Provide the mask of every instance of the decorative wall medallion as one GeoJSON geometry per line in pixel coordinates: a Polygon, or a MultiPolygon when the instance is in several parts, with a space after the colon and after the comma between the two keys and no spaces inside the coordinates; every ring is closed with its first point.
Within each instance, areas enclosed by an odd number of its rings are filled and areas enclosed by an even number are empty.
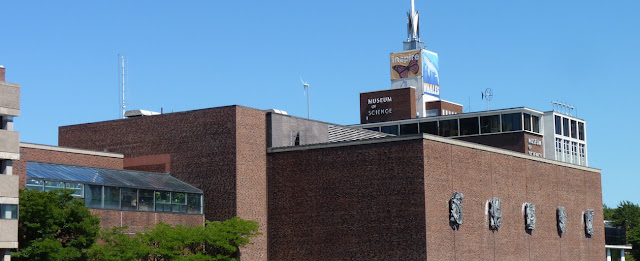
{"type": "Polygon", "coordinates": [[[593,221],[594,211],[593,209],[589,209],[584,212],[585,230],[585,231],[588,236],[592,236],[594,234],[593,221]]]}
{"type": "Polygon", "coordinates": [[[564,234],[566,230],[566,227],[567,215],[565,211],[565,208],[559,206],[557,209],[557,225],[558,231],[560,235],[564,234]]]}

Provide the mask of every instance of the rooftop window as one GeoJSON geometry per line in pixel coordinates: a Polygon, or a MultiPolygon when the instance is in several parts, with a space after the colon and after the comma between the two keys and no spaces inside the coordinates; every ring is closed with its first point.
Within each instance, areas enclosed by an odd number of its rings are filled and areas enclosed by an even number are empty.
{"type": "Polygon", "coordinates": [[[502,114],[502,131],[506,132],[507,131],[518,131],[522,130],[522,118],[521,113],[512,113],[510,114],[502,114]]]}
{"type": "Polygon", "coordinates": [[[500,115],[492,115],[490,116],[484,116],[480,117],[480,129],[482,134],[489,133],[495,133],[500,132],[500,115]]]}

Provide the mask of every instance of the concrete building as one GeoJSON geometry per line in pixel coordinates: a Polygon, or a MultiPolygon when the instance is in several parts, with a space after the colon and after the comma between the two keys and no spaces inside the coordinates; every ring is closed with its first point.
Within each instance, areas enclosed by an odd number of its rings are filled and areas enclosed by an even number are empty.
{"type": "Polygon", "coordinates": [[[10,251],[18,247],[18,176],[13,175],[13,161],[19,160],[19,133],[14,131],[13,118],[20,115],[20,85],[11,83],[5,81],[5,68],[0,65],[0,254],[5,261],[10,260],[10,251]]]}

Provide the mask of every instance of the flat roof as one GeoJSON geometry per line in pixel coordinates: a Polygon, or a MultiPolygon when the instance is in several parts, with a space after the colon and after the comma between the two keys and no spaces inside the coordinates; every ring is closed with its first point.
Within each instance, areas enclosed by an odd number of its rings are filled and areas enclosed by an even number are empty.
{"type": "Polygon", "coordinates": [[[63,152],[79,154],[107,157],[118,158],[123,159],[124,155],[119,153],[107,152],[103,152],[90,150],[73,148],[67,147],[63,147],[47,145],[30,143],[20,142],[19,146],[21,147],[28,148],[44,150],[63,152]]]}
{"type": "Polygon", "coordinates": [[[27,162],[27,178],[43,179],[44,180],[70,182],[118,187],[179,192],[196,193],[203,194],[201,190],[166,173],[160,173],[126,170],[122,170],[72,165],[47,163],[41,162],[27,162]]]}
{"type": "Polygon", "coordinates": [[[268,148],[266,153],[273,153],[293,151],[298,151],[339,147],[363,145],[381,143],[393,142],[409,140],[428,140],[470,148],[526,159],[536,161],[587,171],[601,173],[600,169],[582,166],[544,158],[531,156],[527,154],[480,144],[464,141],[446,138],[435,135],[427,134],[411,134],[413,135],[395,136],[363,140],[338,142],[317,144],[303,145],[286,147],[268,148]]]}

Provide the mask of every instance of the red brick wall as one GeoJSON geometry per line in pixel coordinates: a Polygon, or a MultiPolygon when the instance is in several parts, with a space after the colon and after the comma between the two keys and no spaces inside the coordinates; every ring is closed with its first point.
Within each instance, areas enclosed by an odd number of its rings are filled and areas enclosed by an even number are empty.
{"type": "Polygon", "coordinates": [[[14,175],[20,175],[20,187],[24,188],[26,181],[26,165],[27,161],[35,161],[83,166],[99,167],[117,169],[122,169],[123,165],[123,159],[119,158],[73,153],[48,150],[30,148],[20,147],[20,160],[13,162],[13,167],[14,175]]]}
{"type": "Polygon", "coordinates": [[[144,228],[160,222],[173,225],[196,226],[204,224],[204,215],[191,215],[183,214],[163,213],[147,212],[131,211],[110,210],[98,209],[90,209],[91,213],[99,216],[101,220],[101,227],[106,228],[118,226],[128,226],[128,229],[124,232],[142,232],[146,230],[144,228]]]}
{"type": "Polygon", "coordinates": [[[415,88],[402,88],[400,89],[396,89],[377,91],[372,92],[360,93],[360,116],[362,124],[369,123],[382,122],[415,118],[417,110],[416,107],[415,88]],[[383,98],[388,96],[392,99],[390,102],[386,102],[371,104],[367,103],[369,99],[383,98]],[[376,114],[369,115],[369,112],[391,109],[391,113],[376,114]]]}
{"type": "MultiPolygon", "coordinates": [[[[259,110],[238,106],[222,107],[119,120],[59,127],[59,144],[65,146],[123,153],[125,158],[164,154],[171,155],[171,175],[204,191],[204,212],[207,220],[225,220],[235,216],[259,221],[262,231],[266,229],[266,149],[266,132],[265,113],[259,110]]],[[[262,243],[242,250],[243,260],[266,260],[266,245],[262,243]]],[[[265,235],[253,241],[260,242],[267,239],[265,235]]]]}
{"type": "Polygon", "coordinates": [[[405,141],[272,153],[268,154],[269,242],[269,259],[274,260],[535,260],[598,260],[604,256],[604,231],[602,211],[602,197],[599,173],[436,141],[419,139],[405,141]],[[455,190],[465,195],[463,206],[464,222],[458,231],[449,226],[448,201],[455,190]],[[489,230],[486,201],[496,196],[502,200],[502,227],[496,232],[489,230]],[[536,204],[537,227],[529,234],[525,229],[523,205],[527,202],[536,204]],[[557,206],[564,206],[568,215],[567,232],[561,237],[556,230],[556,210],[557,206]],[[595,209],[594,236],[586,238],[582,216],[585,209],[595,209]]]}
{"type": "Polygon", "coordinates": [[[268,154],[269,242],[269,260],[426,260],[423,183],[422,146],[421,139],[403,142],[273,153],[268,154]]]}
{"type": "Polygon", "coordinates": [[[427,140],[424,140],[427,255],[427,260],[598,260],[604,257],[604,230],[602,208],[602,197],[599,173],[582,170],[490,152],[427,140]],[[448,200],[456,190],[465,195],[463,204],[464,222],[459,230],[452,230],[448,222],[448,200]],[[496,233],[489,230],[486,202],[493,197],[502,198],[502,226],[496,233]],[[536,205],[536,227],[530,234],[525,231],[523,205],[526,201],[536,205]],[[557,233],[556,212],[557,206],[564,206],[568,216],[567,231],[561,238],[557,233]],[[584,224],[582,214],[585,209],[595,209],[594,223],[595,233],[590,239],[585,236],[584,224]]]}
{"type": "Polygon", "coordinates": [[[459,137],[455,137],[454,139],[466,141],[481,144],[513,151],[523,153],[527,153],[527,142],[525,139],[525,132],[512,132],[510,133],[504,133],[483,135],[473,136],[459,137]]]}

